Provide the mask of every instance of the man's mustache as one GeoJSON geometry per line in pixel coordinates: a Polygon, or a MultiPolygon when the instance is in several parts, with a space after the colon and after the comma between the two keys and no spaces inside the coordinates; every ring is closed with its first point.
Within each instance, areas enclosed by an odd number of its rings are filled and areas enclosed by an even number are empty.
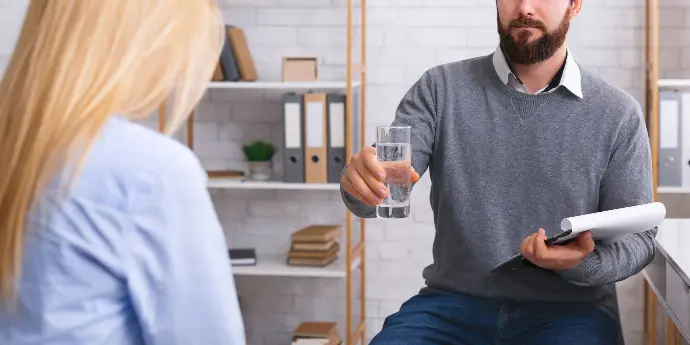
{"type": "Polygon", "coordinates": [[[536,28],[545,31],[546,29],[545,25],[540,21],[538,20],[522,16],[510,22],[509,27],[512,28],[526,27],[531,28],[536,28]]]}

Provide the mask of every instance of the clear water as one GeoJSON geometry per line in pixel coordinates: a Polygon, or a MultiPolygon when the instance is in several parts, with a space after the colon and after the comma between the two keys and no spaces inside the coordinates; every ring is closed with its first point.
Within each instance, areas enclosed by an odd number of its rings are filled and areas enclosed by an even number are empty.
{"type": "Polygon", "coordinates": [[[377,152],[377,159],[386,171],[386,180],[384,183],[389,191],[388,195],[381,204],[377,206],[377,216],[381,218],[405,218],[409,216],[410,209],[411,173],[411,155],[410,144],[406,143],[390,143],[380,144],[376,144],[377,152]]]}

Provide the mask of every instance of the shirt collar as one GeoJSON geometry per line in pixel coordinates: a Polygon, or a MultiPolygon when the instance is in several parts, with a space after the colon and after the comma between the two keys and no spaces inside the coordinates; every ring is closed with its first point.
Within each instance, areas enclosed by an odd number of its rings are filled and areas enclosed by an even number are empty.
{"type": "MultiPolygon", "coordinates": [[[[581,83],[581,72],[577,64],[574,60],[570,51],[568,51],[562,76],[558,86],[563,86],[579,98],[583,98],[581,83]]],[[[511,77],[517,79],[511,70],[499,45],[493,55],[493,64],[496,72],[503,83],[507,85],[511,77]]]]}

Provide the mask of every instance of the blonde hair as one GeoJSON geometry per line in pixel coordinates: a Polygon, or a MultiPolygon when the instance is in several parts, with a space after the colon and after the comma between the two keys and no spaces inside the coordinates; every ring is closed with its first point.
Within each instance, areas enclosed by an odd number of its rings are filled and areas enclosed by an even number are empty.
{"type": "Polygon", "coordinates": [[[215,5],[211,0],[64,0],[31,0],[17,43],[0,84],[0,231],[0,300],[13,296],[21,270],[22,250],[26,215],[30,211],[35,199],[50,180],[73,162],[81,162],[104,124],[112,115],[122,115],[135,121],[151,115],[161,103],[171,98],[168,135],[179,128],[202,96],[215,68],[223,40],[223,22],[215,5]]]}

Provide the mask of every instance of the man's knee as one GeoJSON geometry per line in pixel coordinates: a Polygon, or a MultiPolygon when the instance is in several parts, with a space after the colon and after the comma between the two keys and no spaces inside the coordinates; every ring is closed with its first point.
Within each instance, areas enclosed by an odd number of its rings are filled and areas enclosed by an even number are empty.
{"type": "Polygon", "coordinates": [[[392,314],[385,319],[382,329],[372,340],[371,345],[408,344],[424,345],[429,344],[460,343],[484,343],[486,339],[493,339],[492,331],[495,327],[495,323],[497,310],[490,308],[484,308],[484,304],[463,296],[444,292],[426,291],[414,296],[403,304],[399,311],[392,314]]]}
{"type": "Polygon", "coordinates": [[[382,328],[371,341],[370,345],[385,345],[408,344],[430,345],[439,343],[431,340],[439,335],[434,335],[436,328],[432,319],[423,320],[419,318],[420,315],[416,313],[410,313],[402,310],[388,316],[384,321],[382,328]]]}
{"type": "MultiPolygon", "coordinates": [[[[370,345],[417,344],[422,345],[426,345],[423,339],[428,339],[428,333],[440,328],[437,324],[436,319],[428,310],[433,308],[433,300],[432,296],[424,296],[416,295],[404,302],[398,311],[386,317],[383,324],[382,328],[371,341],[370,345]]],[[[437,342],[431,342],[428,344],[433,344],[437,342]]]]}

